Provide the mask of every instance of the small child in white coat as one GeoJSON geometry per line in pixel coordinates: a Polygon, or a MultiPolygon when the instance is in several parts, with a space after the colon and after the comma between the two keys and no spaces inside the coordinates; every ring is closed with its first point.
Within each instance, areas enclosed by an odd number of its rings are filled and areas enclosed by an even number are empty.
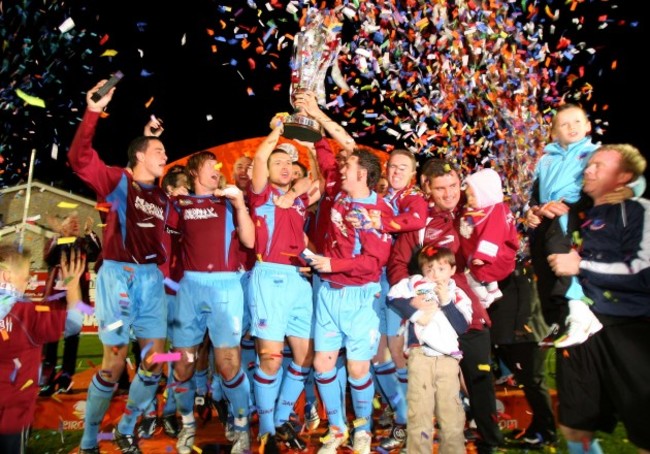
{"type": "Polygon", "coordinates": [[[433,452],[434,417],[440,428],[440,452],[465,452],[464,428],[465,424],[465,414],[460,398],[460,369],[459,364],[462,354],[459,349],[458,335],[466,332],[472,317],[471,299],[455,283],[452,277],[456,270],[454,254],[448,249],[425,246],[417,257],[423,275],[415,275],[404,279],[390,289],[387,303],[407,321],[405,336],[405,350],[408,354],[408,369],[409,383],[407,395],[408,412],[407,431],[407,452],[412,453],[433,452]]]}

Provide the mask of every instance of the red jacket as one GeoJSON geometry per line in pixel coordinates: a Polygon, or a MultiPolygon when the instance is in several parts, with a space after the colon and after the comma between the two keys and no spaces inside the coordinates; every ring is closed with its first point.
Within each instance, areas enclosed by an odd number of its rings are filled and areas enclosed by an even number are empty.
{"type": "Polygon", "coordinates": [[[460,251],[460,243],[458,231],[458,220],[456,212],[443,211],[432,205],[426,225],[423,229],[399,234],[393,246],[387,268],[387,277],[390,285],[393,286],[403,279],[419,272],[414,266],[417,267],[417,259],[413,262],[415,254],[425,245],[433,244],[450,249],[456,256],[457,274],[453,277],[458,287],[465,291],[472,301],[472,320],[468,329],[482,330],[485,325],[490,326],[491,322],[487,313],[474,293],[469,286],[464,273],[465,265],[465,260],[460,251]]]}
{"type": "Polygon", "coordinates": [[[386,264],[390,254],[392,238],[389,234],[370,228],[355,228],[347,218],[350,213],[364,208],[369,214],[376,210],[384,219],[391,219],[392,211],[389,205],[373,191],[366,199],[352,199],[346,192],[341,192],[337,197],[331,210],[330,221],[325,239],[325,246],[324,255],[331,258],[331,273],[322,273],[321,278],[336,285],[347,286],[360,286],[372,282],[379,282],[382,270],[386,264]]]}
{"type": "Polygon", "coordinates": [[[59,339],[63,332],[67,313],[64,305],[59,303],[51,304],[48,311],[36,311],[41,307],[31,302],[17,302],[0,323],[0,434],[15,434],[32,423],[38,394],[39,371],[41,363],[42,345],[59,339]]]}
{"type": "Polygon", "coordinates": [[[514,271],[516,254],[519,246],[519,240],[514,217],[510,209],[506,203],[501,202],[482,209],[473,209],[465,208],[460,221],[460,246],[463,256],[467,261],[467,265],[477,281],[484,282],[499,281],[504,279],[514,271]],[[472,259],[479,259],[483,261],[484,265],[472,265],[472,259]]]}
{"type": "Polygon", "coordinates": [[[382,231],[389,233],[402,233],[423,228],[426,224],[428,209],[428,203],[423,194],[416,186],[409,186],[399,191],[394,191],[390,189],[385,199],[392,207],[395,215],[390,222],[383,223],[382,227],[382,231]]]}

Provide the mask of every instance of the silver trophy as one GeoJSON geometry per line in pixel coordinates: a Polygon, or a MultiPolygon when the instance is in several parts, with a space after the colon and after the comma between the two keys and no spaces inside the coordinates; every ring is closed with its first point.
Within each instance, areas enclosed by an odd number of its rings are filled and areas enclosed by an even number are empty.
{"type": "MultiPolygon", "coordinates": [[[[328,69],[338,56],[339,48],[338,23],[332,23],[334,16],[328,12],[313,8],[309,8],[305,22],[300,32],[295,35],[293,47],[293,54],[291,62],[291,70],[290,101],[295,110],[295,95],[302,91],[312,91],[316,94],[319,104],[325,105],[325,94],[324,81],[328,69]]],[[[310,142],[316,142],[322,138],[323,132],[321,125],[315,120],[297,108],[286,120],[284,124],[284,137],[310,142]]]]}

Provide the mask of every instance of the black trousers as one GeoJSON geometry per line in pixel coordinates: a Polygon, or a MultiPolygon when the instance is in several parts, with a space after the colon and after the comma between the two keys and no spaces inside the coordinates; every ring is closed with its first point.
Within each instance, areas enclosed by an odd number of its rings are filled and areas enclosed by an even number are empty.
{"type": "Polygon", "coordinates": [[[0,454],[25,454],[25,449],[26,441],[29,435],[29,430],[27,429],[20,432],[11,434],[0,434],[0,454]]]}
{"type": "Polygon", "coordinates": [[[557,323],[560,327],[564,327],[566,317],[568,313],[568,301],[565,296],[571,282],[571,278],[566,276],[556,276],[548,263],[548,255],[555,253],[568,253],[571,249],[571,239],[564,234],[557,219],[545,219],[535,231],[531,239],[531,255],[534,272],[537,277],[537,289],[544,319],[548,326],[557,323]]]}
{"type": "Polygon", "coordinates": [[[539,433],[546,439],[555,439],[556,429],[554,414],[552,408],[552,404],[545,377],[545,362],[549,350],[540,348],[535,341],[504,345],[498,345],[495,351],[497,357],[501,359],[512,372],[518,385],[523,385],[524,395],[533,414],[531,422],[525,433],[532,435],[539,433]]]}
{"type": "Polygon", "coordinates": [[[498,425],[498,417],[496,407],[496,395],[491,367],[491,342],[489,329],[485,327],[480,330],[470,330],[459,336],[459,345],[463,355],[460,365],[469,395],[471,411],[481,439],[476,441],[478,453],[487,452],[491,448],[503,444],[503,436],[498,425]]]}
{"type": "MultiPolygon", "coordinates": [[[[62,363],[61,372],[67,374],[70,378],[75,374],[76,368],[78,349],[81,335],[77,334],[64,338],[64,343],[62,363]]],[[[52,372],[49,378],[49,382],[51,383],[56,373],[55,367],[57,363],[58,345],[58,341],[45,344],[44,349],[44,364],[53,368],[52,372]]]]}

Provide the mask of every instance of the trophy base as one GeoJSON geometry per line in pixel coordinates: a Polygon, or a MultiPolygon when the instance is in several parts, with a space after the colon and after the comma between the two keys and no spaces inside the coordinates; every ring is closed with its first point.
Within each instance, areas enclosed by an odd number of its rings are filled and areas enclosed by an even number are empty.
{"type": "Polygon", "coordinates": [[[284,129],[283,136],[289,139],[294,139],[309,142],[315,142],[319,140],[323,137],[323,132],[320,124],[316,121],[304,115],[297,115],[295,114],[288,117],[284,124],[284,129]]]}

